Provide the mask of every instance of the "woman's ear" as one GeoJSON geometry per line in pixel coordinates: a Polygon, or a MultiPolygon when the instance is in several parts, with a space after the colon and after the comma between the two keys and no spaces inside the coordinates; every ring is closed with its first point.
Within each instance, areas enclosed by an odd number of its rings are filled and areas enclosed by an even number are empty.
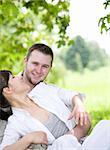
{"type": "Polygon", "coordinates": [[[5,94],[8,93],[6,94],[11,94],[12,93],[12,89],[8,87],[4,87],[6,88],[3,88],[3,93],[5,94]]]}

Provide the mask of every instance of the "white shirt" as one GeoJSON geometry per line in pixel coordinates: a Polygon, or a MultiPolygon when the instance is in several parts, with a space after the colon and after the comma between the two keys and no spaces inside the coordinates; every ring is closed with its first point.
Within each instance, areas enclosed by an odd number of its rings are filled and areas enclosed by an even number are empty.
{"type": "MultiPolygon", "coordinates": [[[[42,82],[37,85],[32,90],[28,95],[31,100],[32,100],[40,106],[44,108],[50,112],[53,113],[63,121],[67,126],[70,130],[76,125],[74,120],[68,120],[69,114],[70,116],[70,109],[69,111],[68,107],[72,106],[72,98],[79,93],[71,91],[56,87],[57,86],[47,84],[43,82],[42,82]]],[[[0,150],[1,150],[7,145],[13,144],[14,143],[20,138],[28,133],[36,131],[43,131],[47,133],[47,136],[49,144],[53,143],[53,142],[55,139],[53,135],[50,132],[40,121],[33,117],[26,111],[22,109],[14,108],[12,108],[13,112],[13,115],[9,117],[7,126],[5,130],[4,137],[1,145],[0,146],[0,150]]]]}

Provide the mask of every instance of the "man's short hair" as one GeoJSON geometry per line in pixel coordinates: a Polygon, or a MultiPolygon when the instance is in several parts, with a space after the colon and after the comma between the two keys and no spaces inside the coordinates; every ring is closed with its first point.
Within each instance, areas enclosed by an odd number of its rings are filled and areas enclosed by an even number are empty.
{"type": "Polygon", "coordinates": [[[28,59],[33,51],[35,50],[40,52],[46,55],[50,55],[52,59],[51,64],[52,66],[53,58],[53,53],[52,49],[48,46],[44,44],[40,43],[36,44],[35,44],[30,47],[27,54],[26,58],[28,59]]]}

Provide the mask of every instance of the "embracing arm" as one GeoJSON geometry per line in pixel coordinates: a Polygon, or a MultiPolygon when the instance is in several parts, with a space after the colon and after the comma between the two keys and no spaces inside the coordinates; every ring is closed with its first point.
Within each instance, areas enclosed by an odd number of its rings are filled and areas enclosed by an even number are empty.
{"type": "Polygon", "coordinates": [[[81,126],[86,125],[88,125],[86,126],[90,128],[91,122],[90,123],[90,118],[85,108],[84,104],[79,95],[77,95],[73,97],[72,100],[73,109],[68,119],[70,119],[74,118],[77,124],[80,124],[81,126]]]}
{"type": "Polygon", "coordinates": [[[75,136],[76,136],[79,141],[81,139],[79,138],[85,137],[88,133],[88,132],[91,127],[91,120],[89,115],[86,111],[85,106],[84,108],[84,104],[80,97],[81,96],[75,95],[77,96],[74,96],[72,100],[73,106],[74,106],[72,111],[69,117],[69,119],[70,119],[74,118],[76,122],[77,125],[76,126],[73,130],[72,128],[72,131],[69,132],[71,133],[75,136]]]}
{"type": "Polygon", "coordinates": [[[57,92],[59,97],[64,103],[68,108],[71,108],[71,113],[68,117],[69,121],[70,120],[73,118],[75,119],[76,123],[81,125],[81,126],[91,123],[89,122],[88,121],[88,115],[87,113],[83,102],[84,94],[82,94],[79,92],[77,92],[73,91],[60,88],[58,89],[57,87],[57,92]]]}
{"type": "Polygon", "coordinates": [[[7,146],[5,146],[3,150],[20,150],[18,149],[22,150],[26,150],[30,145],[30,144],[34,143],[32,144],[46,144],[47,145],[48,144],[47,137],[46,133],[45,133],[41,131],[35,131],[37,132],[33,132],[26,135],[20,139],[15,143],[7,146]]]}
{"type": "Polygon", "coordinates": [[[90,131],[91,125],[91,121],[89,115],[87,115],[87,123],[83,125],[83,126],[79,124],[73,129],[74,131],[74,136],[76,136],[79,141],[82,137],[84,137],[88,135],[88,133],[89,129],[90,131]]]}

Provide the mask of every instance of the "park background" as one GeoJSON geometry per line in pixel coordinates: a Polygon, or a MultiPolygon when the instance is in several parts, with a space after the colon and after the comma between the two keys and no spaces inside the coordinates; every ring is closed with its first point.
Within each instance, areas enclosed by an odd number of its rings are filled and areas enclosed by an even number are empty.
{"type": "MultiPolygon", "coordinates": [[[[95,39],[91,40],[91,41],[81,35],[75,35],[74,32],[75,30],[73,25],[73,36],[69,37],[70,13],[70,2],[72,1],[66,0],[0,0],[0,69],[7,69],[11,70],[15,74],[19,73],[23,68],[23,60],[28,49],[32,44],[37,43],[41,43],[48,44],[53,49],[55,57],[54,60],[53,67],[47,79],[47,83],[53,83],[61,87],[65,88],[70,89],[84,93],[86,98],[84,101],[85,106],[90,114],[92,121],[92,128],[100,119],[110,119],[110,58],[109,49],[105,49],[100,46],[95,39]]],[[[100,34],[109,33],[110,25],[110,15],[107,10],[107,13],[105,16],[100,16],[96,23],[100,34]]],[[[101,4],[103,7],[103,12],[109,8],[110,4],[109,0],[107,0],[101,4]]],[[[87,27],[93,29],[88,24],[89,20],[85,20],[87,27]]],[[[86,2],[81,6],[86,5],[86,2]]],[[[91,18],[90,14],[88,17],[91,18]]],[[[74,2],[71,3],[74,5],[74,2]]],[[[89,9],[86,10],[89,11],[89,9]]]]}

